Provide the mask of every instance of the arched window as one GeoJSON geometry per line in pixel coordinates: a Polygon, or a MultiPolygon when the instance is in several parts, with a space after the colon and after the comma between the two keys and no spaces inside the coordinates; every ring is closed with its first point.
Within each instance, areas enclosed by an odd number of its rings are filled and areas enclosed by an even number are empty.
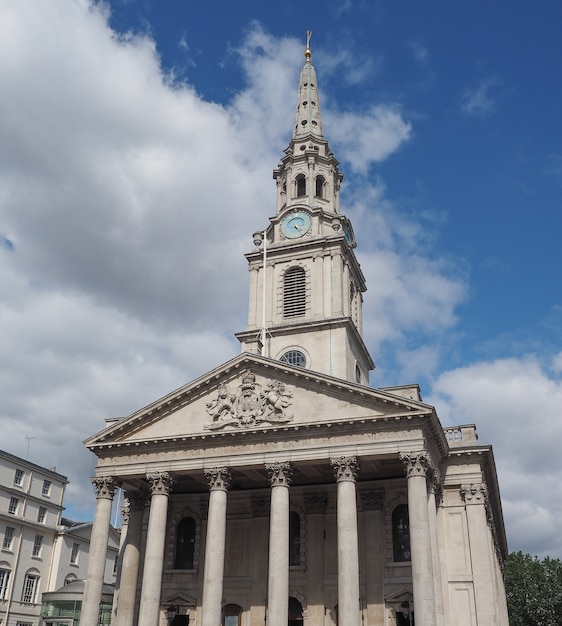
{"type": "Polygon", "coordinates": [[[393,551],[393,562],[407,562],[411,561],[409,522],[408,507],[407,503],[396,506],[392,513],[392,529],[393,551]]]}
{"type": "Polygon", "coordinates": [[[284,274],[283,305],[283,318],[291,318],[304,316],[306,312],[306,271],[300,266],[290,267],[284,274]]]}
{"type": "Polygon", "coordinates": [[[40,571],[34,568],[26,572],[23,584],[22,591],[21,602],[25,604],[32,604],[37,603],[38,597],[38,593],[40,582],[40,571]]]}
{"type": "Polygon", "coordinates": [[[64,585],[67,585],[77,580],[77,576],[75,574],[71,573],[67,575],[64,580],[64,585]]]}
{"type": "Polygon", "coordinates": [[[241,621],[242,609],[239,605],[235,604],[225,604],[223,612],[223,626],[241,626],[241,621]]]}
{"type": "Polygon", "coordinates": [[[297,197],[301,197],[306,196],[306,180],[304,175],[303,174],[299,174],[296,178],[296,185],[297,197]]]}
{"type": "Polygon", "coordinates": [[[323,176],[320,175],[316,177],[316,184],[315,195],[320,198],[324,197],[324,188],[325,180],[323,176]]]}
{"type": "Polygon", "coordinates": [[[0,600],[4,600],[7,598],[7,594],[11,572],[11,567],[9,563],[5,561],[0,562],[0,600]]]}
{"type": "Polygon", "coordinates": [[[289,350],[282,355],[279,360],[286,363],[299,367],[306,368],[306,356],[299,350],[289,350]]]}
{"type": "Polygon", "coordinates": [[[292,510],[289,515],[289,565],[296,566],[301,564],[300,552],[301,546],[301,528],[300,517],[298,513],[292,510]]]}
{"type": "Polygon", "coordinates": [[[194,565],[195,537],[196,537],[196,523],[194,519],[190,517],[186,517],[179,522],[177,528],[176,536],[175,569],[193,569],[194,565]]]}
{"type": "Polygon", "coordinates": [[[302,626],[303,622],[303,610],[302,605],[297,598],[289,597],[289,605],[288,610],[289,614],[288,619],[288,626],[302,626]]]}

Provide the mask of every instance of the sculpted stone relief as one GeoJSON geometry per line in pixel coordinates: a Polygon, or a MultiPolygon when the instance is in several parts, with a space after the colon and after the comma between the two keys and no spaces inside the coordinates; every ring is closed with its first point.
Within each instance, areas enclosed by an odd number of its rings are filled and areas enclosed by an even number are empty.
{"type": "Polygon", "coordinates": [[[266,386],[256,382],[255,375],[248,369],[243,373],[241,383],[235,392],[231,391],[223,382],[219,385],[216,399],[206,403],[207,413],[211,416],[212,421],[204,425],[204,429],[215,430],[230,426],[239,427],[254,426],[262,422],[283,423],[291,421],[294,416],[286,414],[286,410],[292,403],[292,395],[282,382],[275,380],[269,381],[266,386]]]}

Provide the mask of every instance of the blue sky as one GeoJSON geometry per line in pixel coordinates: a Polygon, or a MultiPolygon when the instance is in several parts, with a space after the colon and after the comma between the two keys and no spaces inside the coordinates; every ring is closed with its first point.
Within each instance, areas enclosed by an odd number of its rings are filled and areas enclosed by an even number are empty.
{"type": "Polygon", "coordinates": [[[358,255],[366,277],[365,337],[377,367],[370,380],[374,387],[420,382],[424,400],[435,405],[444,424],[477,423],[480,442],[494,444],[510,550],[562,557],[559,521],[562,514],[562,463],[558,445],[562,437],[562,296],[559,276],[562,263],[562,154],[560,69],[562,5],[558,2],[324,2],[244,3],[123,0],[95,3],[84,0],[22,0],[0,4],[0,188],[0,344],[5,362],[0,379],[0,421],[5,434],[1,448],[24,457],[30,440],[29,459],[68,474],[67,514],[83,520],[93,515],[93,493],[88,483],[95,461],[79,442],[103,427],[103,418],[125,415],[234,356],[240,350],[232,334],[245,327],[248,279],[243,253],[251,249],[251,236],[274,212],[275,192],[271,174],[289,141],[307,28],[312,30],[313,62],[318,73],[324,132],[345,174],[341,204],[359,236],[358,255]]]}

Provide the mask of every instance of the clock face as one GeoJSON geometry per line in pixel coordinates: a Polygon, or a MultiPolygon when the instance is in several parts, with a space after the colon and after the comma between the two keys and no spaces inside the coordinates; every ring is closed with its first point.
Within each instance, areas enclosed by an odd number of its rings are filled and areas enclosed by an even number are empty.
{"type": "Polygon", "coordinates": [[[311,218],[309,214],[304,211],[295,211],[284,218],[281,224],[281,230],[284,236],[290,239],[302,237],[308,232],[311,226],[311,218]]]}

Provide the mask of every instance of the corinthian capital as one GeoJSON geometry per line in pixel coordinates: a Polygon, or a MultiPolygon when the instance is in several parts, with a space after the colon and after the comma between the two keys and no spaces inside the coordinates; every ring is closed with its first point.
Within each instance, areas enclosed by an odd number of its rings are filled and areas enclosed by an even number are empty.
{"type": "Polygon", "coordinates": [[[430,467],[429,455],[425,452],[414,452],[410,453],[404,453],[400,454],[400,459],[405,466],[406,470],[406,474],[408,478],[415,476],[420,476],[427,477],[430,467]]]}
{"type": "Polygon", "coordinates": [[[150,489],[151,495],[169,495],[173,482],[172,478],[168,472],[154,472],[156,473],[147,474],[147,479],[150,485],[150,489]]]}
{"type": "Polygon", "coordinates": [[[117,486],[114,480],[111,476],[92,477],[91,481],[94,486],[95,491],[96,495],[96,499],[107,499],[112,500],[114,496],[114,491],[117,486]]]}
{"type": "Polygon", "coordinates": [[[334,471],[337,482],[344,481],[351,481],[355,483],[359,469],[359,463],[357,457],[343,457],[343,456],[337,459],[331,459],[331,464],[334,471]]]}
{"type": "Polygon", "coordinates": [[[231,477],[230,473],[227,467],[216,467],[203,470],[208,481],[210,491],[216,490],[227,491],[230,485],[231,477]]]}
{"type": "Polygon", "coordinates": [[[288,487],[290,485],[293,473],[291,465],[289,462],[278,462],[271,464],[266,464],[266,469],[269,475],[270,483],[272,487],[279,486],[284,486],[288,487]]]}
{"type": "Polygon", "coordinates": [[[488,505],[488,493],[486,483],[472,483],[469,485],[462,485],[460,491],[462,497],[466,504],[481,504],[488,505]]]}

